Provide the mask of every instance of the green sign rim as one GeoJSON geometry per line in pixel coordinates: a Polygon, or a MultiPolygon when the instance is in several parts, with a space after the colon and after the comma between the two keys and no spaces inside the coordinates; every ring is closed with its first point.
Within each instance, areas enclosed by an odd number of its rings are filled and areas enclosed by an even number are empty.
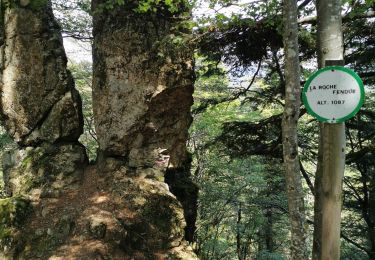
{"type": "Polygon", "coordinates": [[[344,117],[336,119],[335,119],[333,123],[341,123],[355,116],[362,106],[364,102],[365,98],[365,94],[364,85],[360,77],[353,70],[340,66],[330,66],[320,69],[312,74],[308,79],[304,86],[302,94],[302,99],[308,113],[314,117],[318,119],[318,121],[331,123],[333,120],[331,119],[322,117],[314,112],[308,103],[306,94],[309,87],[312,81],[323,72],[331,70],[339,70],[346,73],[350,74],[356,81],[357,82],[360,89],[360,100],[358,104],[354,110],[349,114],[344,117]]]}

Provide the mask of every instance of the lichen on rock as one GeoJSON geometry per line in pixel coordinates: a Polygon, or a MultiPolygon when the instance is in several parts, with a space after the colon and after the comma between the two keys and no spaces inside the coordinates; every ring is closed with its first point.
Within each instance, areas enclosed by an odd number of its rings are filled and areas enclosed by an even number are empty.
{"type": "MultiPolygon", "coordinates": [[[[9,6],[3,12],[2,31],[1,56],[0,88],[2,92],[1,103],[1,113],[5,127],[20,146],[36,146],[42,142],[54,142],[60,140],[76,141],[83,130],[83,123],[80,96],[74,88],[74,84],[71,74],[66,68],[67,60],[64,50],[59,26],[54,19],[49,1],[43,1],[47,3],[34,10],[9,6]]],[[[30,5],[39,3],[43,0],[30,1],[30,5]]]]}
{"type": "MultiPolygon", "coordinates": [[[[94,13],[93,84],[93,94],[95,126],[98,137],[100,152],[103,158],[99,163],[101,168],[106,167],[107,163],[105,158],[116,158],[123,161],[125,166],[129,167],[128,176],[144,177],[156,181],[163,181],[168,177],[169,188],[176,196],[184,208],[186,221],[188,225],[186,238],[192,241],[195,229],[197,186],[189,179],[190,175],[189,168],[190,159],[186,149],[186,143],[188,136],[188,129],[192,120],[190,110],[193,100],[194,70],[193,49],[181,39],[189,32],[181,25],[178,13],[139,13],[132,11],[126,6],[116,6],[110,10],[103,11],[97,10],[106,0],[94,0],[92,4],[94,13]],[[185,180],[178,182],[181,176],[185,180]]],[[[155,209],[155,214],[164,210],[160,204],[159,209],[155,209]]],[[[157,227],[163,223],[154,223],[157,227]]]]}
{"type": "Polygon", "coordinates": [[[83,168],[87,161],[83,145],[78,144],[69,144],[51,145],[47,144],[39,147],[28,147],[24,149],[15,149],[6,152],[3,157],[3,165],[5,188],[6,193],[10,195],[35,195],[45,197],[58,196],[59,190],[66,188],[73,188],[75,184],[77,187],[82,178],[83,168]]]}
{"type": "MultiPolygon", "coordinates": [[[[185,163],[189,161],[185,145],[191,119],[190,110],[194,82],[192,50],[176,46],[163,49],[159,43],[171,36],[175,18],[133,13],[133,17],[124,15],[121,5],[103,13],[93,12],[100,17],[95,21],[94,70],[94,105],[100,148],[98,167],[86,167],[87,160],[84,147],[77,140],[82,131],[82,120],[81,101],[69,71],[66,68],[66,60],[59,28],[53,17],[50,1],[36,0],[17,0],[6,6],[1,20],[0,41],[0,61],[1,117],[7,130],[18,144],[17,149],[6,152],[3,159],[5,187],[11,201],[22,195],[32,203],[33,211],[22,225],[22,229],[18,229],[18,220],[11,222],[11,210],[4,210],[6,222],[2,233],[4,238],[15,237],[0,257],[14,259],[197,259],[195,254],[184,238],[185,218],[180,196],[176,198],[170,191],[178,191],[172,177],[166,185],[165,176],[168,168],[170,174],[180,176],[170,169],[186,171],[185,163]],[[157,57],[158,51],[166,56],[157,57]]],[[[182,190],[188,182],[179,186],[182,190]]]]}

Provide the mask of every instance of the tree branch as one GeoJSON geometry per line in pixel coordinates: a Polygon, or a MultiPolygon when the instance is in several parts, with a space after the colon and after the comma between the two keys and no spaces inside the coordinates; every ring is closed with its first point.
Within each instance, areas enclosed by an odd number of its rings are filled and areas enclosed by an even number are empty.
{"type": "Polygon", "coordinates": [[[345,235],[341,232],[341,238],[342,238],[351,244],[362,250],[368,254],[371,252],[366,248],[362,246],[356,242],[345,235]]]}
{"type": "Polygon", "coordinates": [[[260,60],[256,71],[253,76],[249,84],[246,88],[239,91],[235,93],[231,96],[219,99],[209,99],[202,101],[200,105],[197,108],[193,109],[192,114],[198,114],[202,112],[210,105],[217,105],[222,103],[236,100],[238,98],[243,95],[247,93],[255,81],[256,78],[261,68],[262,60],[260,60]]]}
{"type": "MultiPolygon", "coordinates": [[[[366,248],[362,246],[356,242],[345,235],[344,235],[342,231],[340,234],[340,237],[347,241],[349,243],[355,246],[368,254],[371,252],[366,248]]],[[[311,225],[315,224],[314,223],[312,220],[308,219],[306,219],[306,222],[311,225]]]]}
{"type": "MultiPolygon", "coordinates": [[[[342,15],[342,21],[345,22],[351,21],[354,20],[367,18],[371,18],[375,17],[375,11],[368,11],[366,12],[357,14],[353,16],[347,15],[342,15]]],[[[307,16],[309,17],[304,17],[298,20],[298,23],[301,24],[316,24],[317,20],[317,17],[315,16],[307,16]]]]}
{"type": "Polygon", "coordinates": [[[299,160],[300,168],[302,174],[309,188],[313,195],[315,195],[315,190],[312,182],[310,178],[301,161],[302,160],[299,160]]]}
{"type": "Polygon", "coordinates": [[[362,208],[363,206],[363,202],[364,202],[357,190],[354,188],[353,184],[350,183],[350,181],[344,178],[344,182],[351,191],[352,189],[352,191],[354,194],[354,196],[361,205],[362,208]]]}

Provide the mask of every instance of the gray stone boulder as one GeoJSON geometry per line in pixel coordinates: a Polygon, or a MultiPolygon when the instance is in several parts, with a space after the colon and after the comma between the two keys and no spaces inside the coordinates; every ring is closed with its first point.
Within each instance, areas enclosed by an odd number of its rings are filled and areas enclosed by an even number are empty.
{"type": "MultiPolygon", "coordinates": [[[[187,159],[186,148],[186,142],[191,121],[190,108],[193,102],[192,98],[194,79],[192,49],[183,44],[174,43],[174,31],[178,26],[176,20],[169,14],[164,17],[156,14],[135,14],[123,7],[118,7],[110,12],[97,12],[94,16],[94,46],[93,55],[94,63],[93,94],[95,125],[98,137],[100,150],[108,156],[120,156],[129,161],[130,167],[151,167],[155,165],[167,167],[181,167],[187,159]]],[[[93,6],[100,5],[103,1],[93,1],[93,6]]]]}
{"type": "Polygon", "coordinates": [[[67,62],[59,27],[54,19],[49,1],[23,1],[18,7],[16,1],[12,1],[11,8],[5,8],[1,22],[0,61],[0,68],[1,112],[4,125],[17,143],[23,146],[36,146],[43,141],[52,143],[58,140],[71,141],[76,141],[83,130],[82,110],[80,97],[74,88],[74,84],[71,74],[66,68],[67,62]]]}

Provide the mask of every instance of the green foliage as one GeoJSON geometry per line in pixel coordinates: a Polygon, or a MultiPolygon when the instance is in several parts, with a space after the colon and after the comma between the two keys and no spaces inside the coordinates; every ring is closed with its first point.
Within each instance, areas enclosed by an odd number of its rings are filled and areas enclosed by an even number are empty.
{"type": "Polygon", "coordinates": [[[16,145],[12,138],[11,137],[6,131],[3,127],[0,126],[0,198],[5,196],[3,193],[3,189],[4,185],[3,180],[2,159],[4,152],[10,148],[15,146],[16,145]]]}
{"type": "Polygon", "coordinates": [[[84,131],[83,135],[79,139],[82,144],[86,147],[86,151],[90,160],[95,160],[98,146],[97,138],[95,130],[93,114],[92,99],[92,90],[91,86],[92,78],[92,64],[87,62],[84,62],[76,64],[69,63],[69,69],[74,77],[77,90],[79,91],[82,98],[82,102],[84,122],[84,131]]]}
{"type": "Polygon", "coordinates": [[[4,129],[0,129],[0,149],[4,149],[9,145],[13,143],[13,139],[11,137],[4,129]]]}
{"type": "MultiPolygon", "coordinates": [[[[230,150],[217,140],[225,130],[224,126],[229,123],[236,122],[248,123],[259,120],[271,112],[267,110],[261,111],[253,109],[250,103],[243,102],[239,99],[231,99],[232,95],[238,91],[234,88],[232,91],[228,86],[233,86],[225,65],[198,57],[196,67],[197,79],[193,111],[209,100],[224,100],[224,102],[210,104],[202,111],[195,115],[190,131],[191,150],[194,155],[195,181],[200,184],[199,212],[196,250],[202,259],[235,259],[239,257],[251,259],[258,256],[258,249],[266,246],[268,238],[274,242],[270,256],[280,256],[281,252],[277,252],[276,247],[287,247],[289,242],[284,239],[277,240],[277,236],[285,236],[287,231],[286,200],[284,193],[283,179],[280,161],[268,158],[267,160],[257,156],[245,156],[237,157],[230,150]],[[281,226],[279,230],[272,229],[277,226],[281,226]],[[262,230],[269,230],[268,234],[262,230]],[[237,248],[241,248],[240,253],[237,248]]],[[[261,82],[256,82],[261,86],[261,82]]]]}
{"type": "Polygon", "coordinates": [[[261,251],[258,255],[256,259],[259,260],[281,260],[286,259],[280,254],[274,253],[266,251],[261,251]]]}
{"type": "Polygon", "coordinates": [[[3,7],[15,8],[16,7],[28,8],[36,11],[46,6],[48,2],[48,0],[32,0],[24,1],[22,4],[21,0],[4,0],[0,2],[3,7]]]}
{"type": "Polygon", "coordinates": [[[48,1],[46,0],[30,0],[30,2],[28,6],[30,8],[34,10],[36,10],[43,7],[47,5],[48,1]]]}
{"type": "Polygon", "coordinates": [[[72,0],[68,1],[62,0],[53,0],[52,2],[55,16],[61,26],[63,35],[77,39],[83,41],[90,41],[92,38],[92,28],[91,5],[91,0],[72,0]]]}
{"type": "Polygon", "coordinates": [[[172,14],[179,13],[183,13],[189,10],[189,2],[185,0],[144,0],[140,1],[130,0],[108,0],[96,7],[96,12],[102,12],[106,10],[112,10],[119,6],[123,6],[131,11],[135,13],[144,14],[150,14],[167,13],[172,14]]]}
{"type": "Polygon", "coordinates": [[[169,12],[174,13],[178,12],[181,5],[182,4],[186,4],[186,1],[184,0],[143,0],[145,1],[140,1],[140,3],[136,9],[136,11],[142,13],[153,12],[157,12],[159,8],[166,8],[169,12]],[[162,7],[163,4],[166,7],[162,7]]]}
{"type": "MultiPolygon", "coordinates": [[[[199,22],[203,34],[200,49],[211,61],[197,59],[197,79],[194,110],[197,114],[190,132],[194,149],[197,181],[201,184],[200,209],[198,236],[198,251],[202,259],[230,259],[239,258],[236,245],[236,231],[244,235],[251,234],[253,244],[262,245],[261,239],[264,235],[248,229],[251,222],[257,231],[264,228],[265,219],[264,208],[259,206],[272,205],[279,209],[286,209],[285,197],[281,196],[283,188],[276,182],[283,183],[283,176],[267,175],[269,171],[266,166],[281,167],[281,161],[269,160],[270,156],[281,157],[281,150],[266,150],[271,145],[281,144],[281,117],[271,118],[282,112],[282,97],[284,89],[282,45],[273,44],[269,38],[275,38],[279,30],[280,21],[274,18],[280,15],[280,1],[254,1],[260,4],[248,4],[243,14],[229,15],[223,11],[226,7],[238,4],[232,1],[210,1],[210,7],[215,9],[215,15],[203,17],[199,22]],[[257,59],[262,59],[265,65],[262,69],[263,81],[256,81],[257,85],[236,98],[232,98],[238,85],[233,85],[233,77],[238,76],[227,72],[239,69],[247,72],[246,68],[251,68],[257,59]],[[249,179],[245,177],[245,171],[254,182],[248,184],[250,189],[240,196],[235,196],[237,204],[226,203],[240,183],[246,185],[249,179]],[[255,197],[259,207],[254,207],[252,212],[243,209],[243,225],[236,226],[236,213],[239,209],[238,205],[251,205],[252,200],[251,196],[255,197]],[[251,160],[248,165],[262,165],[257,168],[238,169],[234,164],[251,160]],[[243,109],[251,116],[241,118],[243,109]],[[259,191],[265,182],[264,194],[259,191]],[[274,195],[263,196],[271,191],[274,190],[274,195]],[[267,29],[262,39],[260,32],[267,29]],[[217,143],[225,137],[226,142],[217,143]],[[243,48],[238,44],[243,40],[243,48]],[[252,43],[259,45],[253,48],[252,43]],[[266,46],[264,50],[258,48],[266,46]]],[[[369,247],[368,235],[369,229],[365,219],[371,217],[363,207],[364,197],[370,198],[366,187],[372,187],[370,175],[362,171],[371,165],[374,160],[373,143],[370,139],[374,137],[373,122],[373,98],[371,94],[361,117],[348,123],[349,132],[353,131],[351,138],[354,145],[347,157],[352,159],[352,155],[366,153],[360,160],[355,159],[346,174],[343,219],[343,232],[350,239],[364,248],[369,247]],[[363,172],[358,174],[358,168],[363,172]]],[[[369,28],[373,28],[373,22],[368,20],[356,20],[344,26],[347,54],[346,59],[356,71],[369,76],[364,79],[369,85],[373,84],[374,58],[374,42],[369,28]]],[[[318,141],[318,123],[311,117],[304,114],[299,123],[300,155],[308,178],[313,184],[318,141]]],[[[303,68],[303,80],[309,75],[316,59],[315,26],[303,26],[299,33],[301,57],[307,68],[303,68]]],[[[366,259],[367,255],[353,243],[343,240],[342,257],[349,259],[366,259]]],[[[248,258],[265,259],[283,259],[287,252],[276,252],[272,250],[253,248],[255,254],[248,258]]],[[[364,1],[351,1],[359,4],[348,9],[351,17],[368,10],[372,3],[364,1]]],[[[281,221],[270,228],[279,235],[287,233],[288,224],[281,221]]],[[[305,183],[308,207],[308,215],[312,215],[313,196],[305,183]]],[[[303,15],[313,15],[313,5],[309,4],[300,11],[303,15]]]]}
{"type": "Polygon", "coordinates": [[[0,199],[0,214],[1,224],[6,225],[11,225],[18,226],[24,221],[25,217],[29,214],[31,210],[31,206],[30,201],[25,199],[21,197],[11,197],[13,198],[0,199]]]}
{"type": "Polygon", "coordinates": [[[265,236],[271,236],[277,246],[287,246],[288,240],[277,239],[277,237],[285,235],[287,223],[287,219],[285,214],[286,206],[285,196],[283,192],[282,179],[268,176],[270,170],[264,167],[264,162],[261,158],[237,159],[232,160],[217,150],[210,149],[210,152],[205,152],[203,161],[196,162],[202,166],[196,180],[201,186],[201,191],[199,199],[199,213],[197,238],[200,257],[204,259],[235,259],[237,245],[241,246],[251,259],[259,246],[265,246],[265,236]],[[268,225],[271,218],[274,225],[278,224],[285,229],[274,230],[268,235],[261,232],[267,227],[272,230],[272,226],[268,225]],[[269,193],[270,187],[274,187],[273,193],[269,193]],[[241,213],[241,221],[237,220],[241,213]]]}

